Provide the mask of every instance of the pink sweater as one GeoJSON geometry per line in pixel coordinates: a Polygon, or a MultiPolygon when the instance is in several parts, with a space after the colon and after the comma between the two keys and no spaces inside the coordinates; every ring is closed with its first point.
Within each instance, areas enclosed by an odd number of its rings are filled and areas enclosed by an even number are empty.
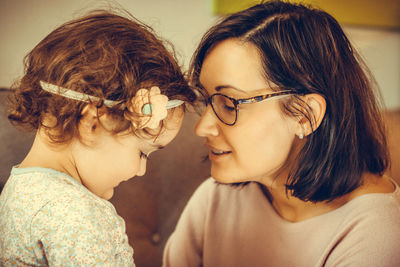
{"type": "Polygon", "coordinates": [[[219,185],[209,178],[196,191],[185,208],[174,232],[168,241],[164,252],[163,267],[177,267],[202,266],[208,267],[261,266],[377,266],[400,266],[400,190],[397,184],[394,193],[384,194],[368,194],[356,198],[334,211],[296,223],[289,222],[281,218],[272,207],[257,184],[252,183],[244,187],[234,187],[227,185],[219,185]]]}

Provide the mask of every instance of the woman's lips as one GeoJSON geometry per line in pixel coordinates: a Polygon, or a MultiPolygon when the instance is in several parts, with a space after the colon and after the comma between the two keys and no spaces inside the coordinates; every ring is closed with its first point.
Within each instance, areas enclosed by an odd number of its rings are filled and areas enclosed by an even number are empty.
{"type": "Polygon", "coordinates": [[[206,144],[206,145],[209,149],[209,156],[211,160],[215,159],[220,158],[228,154],[232,153],[232,151],[220,149],[216,148],[213,146],[207,143],[206,144]]]}
{"type": "Polygon", "coordinates": [[[222,155],[227,154],[232,152],[229,151],[224,151],[220,150],[210,149],[210,152],[216,155],[222,155]]]}

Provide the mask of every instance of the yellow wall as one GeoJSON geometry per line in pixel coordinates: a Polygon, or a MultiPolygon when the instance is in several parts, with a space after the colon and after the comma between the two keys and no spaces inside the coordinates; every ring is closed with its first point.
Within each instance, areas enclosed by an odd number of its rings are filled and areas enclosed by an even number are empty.
{"type": "MultiPolygon", "coordinates": [[[[393,28],[400,28],[400,0],[302,0],[292,0],[288,2],[299,2],[312,5],[320,8],[326,11],[335,17],[342,24],[354,25],[375,26],[393,28]]],[[[214,13],[222,15],[236,12],[251,6],[260,2],[259,0],[214,0],[214,13]]]]}

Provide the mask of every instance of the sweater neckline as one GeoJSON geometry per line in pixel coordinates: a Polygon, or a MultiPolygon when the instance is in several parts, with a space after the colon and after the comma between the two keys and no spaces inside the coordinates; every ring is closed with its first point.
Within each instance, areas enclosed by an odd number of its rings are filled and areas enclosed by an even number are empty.
{"type": "Polygon", "coordinates": [[[263,189],[261,184],[257,184],[259,191],[267,201],[267,204],[265,201],[266,208],[269,209],[272,214],[275,221],[280,224],[293,226],[302,226],[310,223],[311,224],[315,221],[322,220],[328,217],[334,216],[341,213],[343,214],[349,211],[354,210],[353,207],[361,202],[368,201],[376,201],[384,199],[398,199],[400,202],[400,188],[398,184],[393,179],[389,177],[390,180],[395,187],[393,192],[387,193],[369,193],[358,196],[339,207],[330,211],[305,219],[300,221],[294,222],[287,220],[279,215],[272,205],[271,200],[271,195],[264,193],[265,189],[263,189]]]}
{"type": "Polygon", "coordinates": [[[37,172],[41,173],[45,173],[54,175],[61,176],[65,178],[69,181],[73,182],[75,184],[82,186],[82,184],[74,178],[71,176],[65,173],[51,168],[41,167],[24,167],[20,168],[19,165],[14,165],[11,171],[12,176],[13,175],[19,175],[29,173],[37,172]]]}

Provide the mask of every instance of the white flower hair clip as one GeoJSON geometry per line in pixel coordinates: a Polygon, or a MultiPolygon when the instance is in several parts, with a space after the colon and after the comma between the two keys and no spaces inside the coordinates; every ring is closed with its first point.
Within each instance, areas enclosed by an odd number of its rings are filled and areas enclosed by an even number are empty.
{"type": "MultiPolygon", "coordinates": [[[[168,97],[162,94],[158,86],[154,86],[149,89],[142,89],[138,90],[135,96],[126,104],[129,111],[139,115],[139,117],[131,118],[132,122],[137,129],[147,128],[154,129],[158,127],[161,120],[163,120],[167,115],[168,104],[173,104],[168,102],[168,97]]],[[[130,119],[130,116],[127,117],[130,119]]]]}
{"type": "MultiPolygon", "coordinates": [[[[153,86],[150,90],[146,89],[140,89],[133,98],[122,105],[121,109],[127,108],[130,112],[138,114],[140,118],[134,118],[128,117],[137,129],[142,129],[146,127],[152,129],[156,129],[159,125],[160,121],[164,119],[167,115],[167,110],[180,106],[185,102],[181,100],[168,100],[168,97],[162,94],[158,86],[153,86]]],[[[100,98],[68,89],[42,81],[40,81],[41,88],[45,91],[71,99],[88,103],[93,102],[99,102],[100,98]]],[[[106,107],[112,107],[122,102],[106,99],[102,101],[106,107]]]]}

